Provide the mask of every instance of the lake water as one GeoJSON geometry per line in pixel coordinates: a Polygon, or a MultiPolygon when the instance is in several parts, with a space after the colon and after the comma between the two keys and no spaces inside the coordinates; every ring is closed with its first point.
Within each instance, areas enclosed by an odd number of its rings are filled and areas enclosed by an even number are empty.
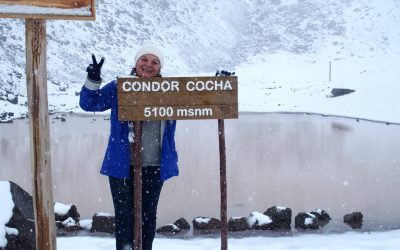
{"type": "MultiPolygon", "coordinates": [[[[291,208],[294,216],[301,212],[309,212],[317,208],[326,210],[333,219],[326,228],[334,230],[351,229],[342,222],[344,214],[360,210],[364,215],[364,229],[399,228],[400,222],[400,125],[380,123],[346,118],[299,114],[253,113],[241,113],[238,120],[225,120],[228,198],[228,216],[247,216],[253,211],[264,212],[267,208],[277,205],[291,208]]],[[[109,121],[100,116],[67,116],[65,122],[50,116],[51,155],[54,201],[66,204],[76,204],[83,220],[89,218],[96,212],[114,213],[107,178],[98,174],[109,133],[109,121]]],[[[199,216],[219,217],[220,202],[219,197],[219,171],[218,124],[216,120],[198,120],[194,121],[178,121],[176,136],[177,148],[179,155],[180,175],[166,182],[162,191],[158,212],[158,226],[169,224],[183,216],[191,224],[192,219],[199,216]]],[[[21,119],[9,124],[0,124],[0,180],[12,180],[31,193],[32,189],[31,179],[28,119],[21,119]]]]}

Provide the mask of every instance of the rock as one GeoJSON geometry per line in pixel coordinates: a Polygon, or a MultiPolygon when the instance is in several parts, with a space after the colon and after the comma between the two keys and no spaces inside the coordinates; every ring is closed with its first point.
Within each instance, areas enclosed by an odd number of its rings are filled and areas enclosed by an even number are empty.
{"type": "Polygon", "coordinates": [[[55,120],[60,120],[61,122],[65,122],[66,121],[66,117],[65,119],[64,115],[59,115],[53,118],[55,120]]]}
{"type": "Polygon", "coordinates": [[[4,113],[0,113],[0,123],[11,123],[13,122],[12,119],[14,117],[14,113],[12,112],[2,112],[4,113]]]}
{"type": "Polygon", "coordinates": [[[166,235],[174,235],[179,233],[183,230],[173,224],[169,224],[161,227],[156,230],[156,233],[166,235]]]}
{"type": "Polygon", "coordinates": [[[156,230],[156,231],[158,234],[169,235],[175,235],[184,231],[190,230],[190,226],[189,223],[183,218],[181,218],[177,220],[172,224],[169,224],[161,227],[156,230]]]}
{"type": "Polygon", "coordinates": [[[18,95],[10,94],[8,94],[6,98],[7,100],[8,101],[12,104],[18,104],[18,95]]]}
{"type": "Polygon", "coordinates": [[[62,229],[64,226],[61,221],[55,221],[56,228],[58,229],[62,229]]]}
{"type": "Polygon", "coordinates": [[[333,88],[331,91],[331,95],[328,97],[335,97],[342,96],[348,94],[349,94],[355,91],[356,90],[341,88],[333,88]]]}
{"type": "Polygon", "coordinates": [[[86,220],[81,220],[77,223],[80,227],[82,229],[87,230],[91,230],[92,226],[92,220],[90,219],[84,219],[86,220]]]}
{"type": "Polygon", "coordinates": [[[33,206],[33,200],[31,196],[19,186],[13,182],[9,181],[11,197],[14,204],[14,208],[12,210],[12,216],[5,226],[7,227],[7,234],[6,238],[10,240],[7,245],[5,249],[25,249],[29,250],[31,249],[36,250],[35,228],[33,206]]]}
{"type": "Polygon", "coordinates": [[[221,224],[220,220],[214,218],[202,217],[200,216],[193,219],[193,228],[196,230],[205,230],[210,231],[214,230],[219,229],[221,224]]]}
{"type": "Polygon", "coordinates": [[[362,228],[363,220],[363,214],[360,212],[352,212],[354,213],[344,215],[344,219],[343,217],[344,222],[354,229],[360,229],[362,228]]]}
{"type": "Polygon", "coordinates": [[[82,228],[78,225],[68,225],[64,227],[63,230],[69,232],[73,232],[82,230],[80,229],[82,228]]]}
{"type": "MultiPolygon", "coordinates": [[[[73,217],[68,217],[68,218],[62,221],[56,221],[56,226],[58,230],[56,232],[57,236],[62,236],[67,235],[66,232],[73,232],[82,230],[82,229],[79,225],[79,218],[77,219],[71,218],[73,217]]],[[[71,206],[65,206],[69,208],[71,206]]]]}
{"type": "Polygon", "coordinates": [[[231,231],[237,232],[238,231],[245,231],[249,229],[250,229],[248,222],[246,217],[231,217],[228,221],[228,230],[231,231]]]}
{"type": "Polygon", "coordinates": [[[55,202],[54,206],[55,216],[55,220],[58,221],[64,221],[69,218],[75,219],[73,220],[77,222],[78,222],[80,218],[80,214],[78,213],[77,208],[75,205],[67,205],[57,202],[55,202]]]}
{"type": "Polygon", "coordinates": [[[72,218],[70,217],[68,218],[62,222],[63,227],[62,229],[67,232],[81,231],[81,228],[78,223],[78,221],[76,221],[72,218]]]}
{"type": "Polygon", "coordinates": [[[114,234],[115,230],[115,217],[108,214],[102,213],[97,213],[93,216],[92,221],[92,226],[91,231],[94,232],[103,232],[107,233],[114,234]]]}
{"type": "Polygon", "coordinates": [[[316,215],[309,213],[302,212],[295,216],[295,228],[310,229],[319,229],[320,223],[319,225],[319,221],[316,215]]]}
{"type": "MultiPolygon", "coordinates": [[[[5,229],[6,233],[6,237],[7,243],[6,248],[5,246],[4,250],[6,250],[23,249],[23,244],[18,238],[18,231],[15,229],[6,227],[5,229]]],[[[3,250],[3,248],[0,247],[1,250],[3,250]]],[[[32,247],[31,249],[33,250],[32,247]]]]}
{"type": "Polygon", "coordinates": [[[317,209],[311,212],[310,213],[314,215],[318,218],[319,227],[322,227],[329,223],[329,222],[331,219],[331,218],[327,212],[321,209],[317,209]]]}
{"type": "Polygon", "coordinates": [[[298,214],[295,218],[295,226],[296,228],[309,229],[318,229],[328,224],[331,219],[331,218],[327,212],[321,209],[317,209],[309,213],[305,213],[303,212],[298,214]]]}
{"type": "Polygon", "coordinates": [[[247,218],[247,222],[249,226],[251,229],[262,230],[269,230],[273,229],[273,223],[272,219],[268,216],[258,212],[252,212],[247,218]]]}
{"type": "Polygon", "coordinates": [[[277,206],[273,206],[275,207],[268,208],[263,214],[269,216],[272,220],[273,222],[273,226],[272,224],[273,229],[282,230],[286,230],[291,229],[291,224],[292,210],[289,208],[277,206]]]}
{"type": "Polygon", "coordinates": [[[183,230],[190,230],[190,226],[188,222],[183,218],[181,218],[179,219],[172,224],[176,225],[179,228],[183,230]]]}
{"type": "MultiPolygon", "coordinates": [[[[82,229],[79,225],[80,216],[75,205],[67,205],[57,202],[55,202],[54,206],[56,225],[57,229],[61,229],[67,232],[71,232],[78,231],[82,229]]],[[[58,230],[57,234],[59,235],[63,235],[64,233],[58,230]]]]}

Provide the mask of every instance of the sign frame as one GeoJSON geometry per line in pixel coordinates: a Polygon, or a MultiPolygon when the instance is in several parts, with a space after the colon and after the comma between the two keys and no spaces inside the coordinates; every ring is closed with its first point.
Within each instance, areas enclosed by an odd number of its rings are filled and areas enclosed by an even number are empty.
{"type": "Polygon", "coordinates": [[[32,174],[32,182],[33,190],[32,194],[33,202],[35,233],[35,249],[39,250],[55,250],[57,245],[56,236],[51,167],[50,133],[48,111],[47,81],[46,38],[46,19],[95,20],[95,0],[13,0],[8,1],[0,0],[0,18],[20,18],[25,19],[26,77],[28,100],[30,145],[30,158],[32,174]]]}
{"type": "Polygon", "coordinates": [[[43,19],[76,20],[95,20],[96,16],[95,7],[95,0],[47,0],[14,0],[12,1],[0,0],[0,18],[11,18],[34,19],[43,19]],[[85,7],[88,10],[84,10],[85,7]]]}
{"type": "Polygon", "coordinates": [[[145,78],[130,77],[117,77],[118,99],[118,117],[120,121],[138,121],[161,120],[183,120],[206,119],[233,119],[238,118],[238,81],[237,76],[222,76],[215,77],[211,76],[185,77],[167,77],[145,78]]]}

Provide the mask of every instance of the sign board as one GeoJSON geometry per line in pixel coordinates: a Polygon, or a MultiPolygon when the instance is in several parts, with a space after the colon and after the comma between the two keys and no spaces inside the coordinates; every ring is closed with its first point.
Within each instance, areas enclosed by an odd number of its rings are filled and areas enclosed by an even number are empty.
{"type": "Polygon", "coordinates": [[[0,0],[0,17],[9,18],[21,18],[58,19],[70,19],[91,20],[95,20],[95,0],[0,0]]]}
{"type": "Polygon", "coordinates": [[[217,119],[238,118],[238,83],[236,75],[227,77],[166,77],[150,78],[120,77],[117,79],[118,95],[118,116],[121,121],[171,120],[206,119],[217,119]]]}

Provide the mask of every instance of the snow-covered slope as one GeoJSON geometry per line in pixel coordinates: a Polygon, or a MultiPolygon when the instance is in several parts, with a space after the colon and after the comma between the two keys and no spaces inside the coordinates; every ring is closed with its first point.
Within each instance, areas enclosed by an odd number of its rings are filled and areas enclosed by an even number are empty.
{"type": "MultiPolygon", "coordinates": [[[[133,65],[133,56],[138,47],[145,42],[163,46],[167,62],[163,71],[164,75],[199,75],[210,74],[221,68],[238,71],[239,77],[239,90],[240,111],[308,111],[325,112],[321,109],[310,110],[308,103],[316,101],[306,96],[318,96],[319,106],[324,107],[324,101],[333,102],[326,97],[332,85],[351,88],[363,87],[381,97],[378,104],[384,109],[393,104],[393,93],[397,91],[395,68],[400,55],[400,0],[349,0],[326,1],[304,0],[223,0],[185,1],[173,0],[142,2],[133,0],[127,1],[97,0],[97,21],[47,21],[47,39],[49,111],[79,111],[77,94],[86,75],[85,69],[91,59],[90,53],[107,57],[103,69],[103,78],[109,80],[118,75],[128,73],[133,65]],[[376,84],[375,78],[381,79],[386,77],[390,79],[379,83],[379,87],[365,88],[365,84],[376,84]],[[328,81],[328,63],[332,62],[332,80],[328,81]],[[340,67],[347,71],[339,71],[340,67]],[[378,92],[387,89],[391,91],[378,92]]],[[[24,20],[0,19],[0,113],[13,112],[15,118],[27,114],[25,72],[24,20]]],[[[341,111],[347,107],[339,104],[341,111]]],[[[367,118],[369,114],[360,115],[367,118]]]]}

